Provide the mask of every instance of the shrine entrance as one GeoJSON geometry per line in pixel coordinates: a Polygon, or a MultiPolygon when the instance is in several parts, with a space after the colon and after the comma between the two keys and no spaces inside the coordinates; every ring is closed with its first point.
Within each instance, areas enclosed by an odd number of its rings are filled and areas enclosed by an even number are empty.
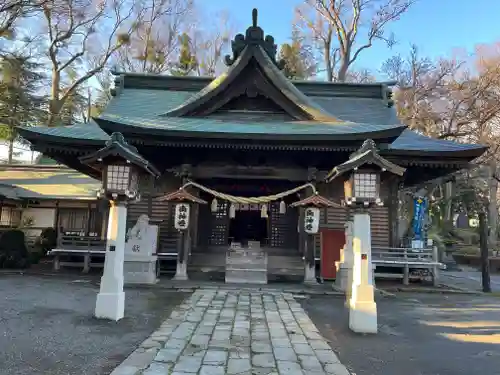
{"type": "Polygon", "coordinates": [[[257,204],[241,204],[236,206],[235,217],[229,219],[229,243],[234,242],[241,243],[243,247],[248,245],[248,241],[252,241],[259,242],[263,246],[267,245],[268,233],[268,218],[262,217],[261,212],[261,207],[257,204]]]}

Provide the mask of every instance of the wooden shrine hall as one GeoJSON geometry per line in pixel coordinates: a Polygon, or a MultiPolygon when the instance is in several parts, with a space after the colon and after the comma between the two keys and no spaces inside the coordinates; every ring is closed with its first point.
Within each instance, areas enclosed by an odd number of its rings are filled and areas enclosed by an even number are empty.
{"type": "Polygon", "coordinates": [[[371,215],[372,246],[399,247],[401,243],[397,229],[397,192],[401,187],[414,185],[462,169],[486,150],[483,146],[429,138],[410,130],[398,120],[393,104],[391,89],[384,83],[356,84],[288,80],[282,72],[283,62],[277,60],[277,48],[273,36],[266,35],[258,23],[255,9],[252,24],[244,34],[237,34],[232,43],[232,55],[224,58],[229,69],[218,77],[171,76],[115,72],[115,84],[110,101],[103,113],[86,124],[61,127],[24,127],[19,129],[21,136],[32,144],[33,149],[69,167],[95,178],[102,178],[97,172],[80,162],[80,158],[101,149],[112,133],[120,132],[128,143],[162,174],[159,178],[140,178],[140,201],[128,205],[128,227],[132,227],[140,215],[145,214],[159,225],[158,253],[175,251],[178,235],[174,225],[174,206],[181,187],[191,183],[185,190],[202,202],[193,206],[189,237],[188,273],[224,271],[226,249],[233,243],[258,245],[268,256],[267,273],[274,275],[300,275],[304,273],[303,254],[298,226],[302,208],[295,203],[308,198],[312,189],[295,189],[306,184],[312,185],[322,200],[319,233],[314,236],[315,256],[331,266],[338,258],[340,249],[344,244],[344,226],[351,212],[346,186],[354,182],[357,195],[363,195],[377,202],[368,209],[371,215]],[[364,171],[353,181],[352,171],[364,171]]]}

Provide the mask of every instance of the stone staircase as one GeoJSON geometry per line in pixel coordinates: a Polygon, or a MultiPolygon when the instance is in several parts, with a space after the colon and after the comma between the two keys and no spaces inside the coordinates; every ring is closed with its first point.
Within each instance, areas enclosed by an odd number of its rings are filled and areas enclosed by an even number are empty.
{"type": "Polygon", "coordinates": [[[267,254],[264,250],[260,248],[260,244],[256,242],[249,242],[249,246],[244,248],[239,244],[235,244],[230,247],[226,253],[225,264],[225,283],[231,283],[254,284],[267,284],[267,263],[268,259],[267,254]]]}
{"type": "MultiPolygon", "coordinates": [[[[268,281],[302,281],[304,274],[304,264],[302,258],[295,249],[263,248],[262,250],[267,253],[267,275],[268,281]]],[[[206,278],[223,281],[225,277],[226,253],[229,247],[219,247],[221,248],[193,249],[188,266],[188,273],[201,276],[205,275],[206,278]]]]}

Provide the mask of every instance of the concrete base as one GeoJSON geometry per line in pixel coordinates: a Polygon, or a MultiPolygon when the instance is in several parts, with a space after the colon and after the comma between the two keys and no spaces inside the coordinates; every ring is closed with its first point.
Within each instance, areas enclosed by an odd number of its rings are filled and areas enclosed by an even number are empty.
{"type": "Polygon", "coordinates": [[[117,321],[124,317],[125,292],[107,293],[102,293],[100,292],[97,296],[96,302],[95,313],[95,317],[117,321]]]}
{"type": "Polygon", "coordinates": [[[377,309],[376,304],[374,301],[374,289],[372,285],[368,285],[360,285],[354,286],[353,295],[349,303],[349,326],[352,331],[359,333],[377,333],[377,309]]]}
{"type": "Polygon", "coordinates": [[[304,268],[304,283],[306,284],[310,284],[314,285],[318,283],[316,277],[316,271],[314,263],[313,265],[312,265],[305,263],[304,268]]]}
{"type": "Polygon", "coordinates": [[[351,280],[351,284],[349,284],[349,280],[348,275],[349,269],[346,265],[342,264],[340,264],[338,268],[338,269],[335,282],[335,286],[339,289],[345,292],[349,289],[349,285],[353,285],[351,280]]]}
{"type": "Polygon", "coordinates": [[[378,332],[377,321],[377,308],[375,302],[352,302],[352,300],[350,304],[349,319],[349,328],[353,331],[357,333],[370,333],[375,334],[378,332]]]}
{"type": "Polygon", "coordinates": [[[182,263],[177,262],[176,271],[176,273],[174,277],[173,276],[173,280],[181,281],[185,281],[188,280],[187,269],[187,264],[186,262],[182,263]]]}
{"type": "Polygon", "coordinates": [[[158,282],[156,268],[157,261],[157,257],[155,256],[146,257],[142,256],[137,256],[135,257],[127,254],[125,257],[124,268],[124,284],[155,284],[158,282]]]}

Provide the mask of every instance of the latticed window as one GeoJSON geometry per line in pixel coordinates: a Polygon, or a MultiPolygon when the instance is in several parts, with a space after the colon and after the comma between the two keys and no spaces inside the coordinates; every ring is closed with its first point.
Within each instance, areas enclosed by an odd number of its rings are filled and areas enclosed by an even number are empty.
{"type": "Polygon", "coordinates": [[[109,165],[107,171],[108,175],[107,176],[107,189],[114,191],[126,191],[129,187],[129,183],[130,167],[123,165],[109,165]]]}
{"type": "Polygon", "coordinates": [[[373,173],[354,173],[354,196],[358,198],[370,198],[377,199],[377,175],[373,173]]]}

